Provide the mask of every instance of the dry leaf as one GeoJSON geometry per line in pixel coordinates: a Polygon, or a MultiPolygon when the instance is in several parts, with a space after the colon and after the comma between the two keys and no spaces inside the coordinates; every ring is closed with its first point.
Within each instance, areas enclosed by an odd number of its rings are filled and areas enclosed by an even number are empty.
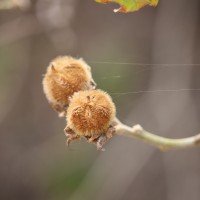
{"type": "Polygon", "coordinates": [[[108,3],[112,2],[117,3],[120,5],[120,8],[116,9],[114,9],[114,12],[125,12],[125,13],[129,12],[133,12],[138,10],[143,7],[147,5],[154,6],[154,7],[157,6],[159,0],[95,0],[96,2],[103,3],[108,3]]]}

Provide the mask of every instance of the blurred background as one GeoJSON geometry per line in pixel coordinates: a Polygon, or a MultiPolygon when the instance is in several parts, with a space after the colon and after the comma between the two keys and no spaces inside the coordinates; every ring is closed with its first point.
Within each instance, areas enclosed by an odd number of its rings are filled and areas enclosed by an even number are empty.
{"type": "Polygon", "coordinates": [[[156,8],[146,7],[137,12],[128,14],[111,12],[117,5],[102,5],[89,0],[0,0],[0,200],[6,200],[113,200],[200,200],[200,149],[189,149],[178,151],[161,152],[155,148],[140,141],[116,135],[106,146],[106,152],[98,152],[94,146],[83,141],[73,143],[70,150],[65,145],[65,136],[63,130],[66,124],[65,119],[60,119],[48,104],[43,93],[41,81],[49,62],[58,55],[70,55],[84,58],[92,68],[93,75],[98,87],[110,93],[116,105],[118,118],[123,122],[129,125],[139,123],[146,129],[158,135],[175,138],[180,138],[194,135],[200,132],[200,91],[184,90],[178,91],[179,89],[200,88],[200,1],[174,0],[161,0],[156,8]],[[138,94],[128,92],[154,90],[173,90],[162,92],[142,92],[138,94]]]}

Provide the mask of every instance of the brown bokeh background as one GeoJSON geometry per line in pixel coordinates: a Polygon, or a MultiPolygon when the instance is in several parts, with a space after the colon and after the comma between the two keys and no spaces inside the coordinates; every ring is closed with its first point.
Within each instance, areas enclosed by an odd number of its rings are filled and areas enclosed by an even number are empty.
{"type": "Polygon", "coordinates": [[[19,3],[19,8],[1,8],[0,13],[0,179],[0,200],[107,200],[200,200],[200,149],[190,149],[179,151],[162,152],[140,141],[118,136],[114,137],[106,146],[106,152],[97,152],[94,146],[83,141],[72,144],[72,149],[66,148],[63,130],[65,126],[65,119],[60,119],[48,104],[43,93],[41,81],[47,65],[53,58],[59,55],[71,55],[77,57],[82,57],[91,65],[94,78],[100,88],[110,93],[116,105],[118,118],[129,126],[138,123],[143,125],[145,129],[162,136],[176,138],[191,136],[200,131],[200,111],[199,107],[200,95],[199,91],[160,92],[133,94],[117,94],[131,91],[172,90],[191,88],[200,88],[200,65],[190,65],[200,63],[200,0],[173,0],[161,0],[156,8],[146,7],[137,12],[128,14],[111,12],[116,5],[101,5],[91,0],[14,0],[19,3]]]}

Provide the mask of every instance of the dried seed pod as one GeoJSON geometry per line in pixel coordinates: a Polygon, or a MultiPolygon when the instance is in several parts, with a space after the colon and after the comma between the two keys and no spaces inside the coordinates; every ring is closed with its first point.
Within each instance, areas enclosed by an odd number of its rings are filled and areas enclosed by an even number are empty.
{"type": "Polygon", "coordinates": [[[73,140],[78,138],[84,136],[88,141],[96,144],[98,149],[101,149],[103,145],[108,139],[112,137],[113,130],[112,125],[113,120],[116,114],[116,109],[114,104],[110,96],[105,92],[101,90],[91,90],[89,91],[81,91],[74,94],[71,99],[68,109],[67,116],[67,120],[68,124],[65,130],[68,138],[67,142],[68,144],[73,140]]]}
{"type": "Polygon", "coordinates": [[[60,117],[65,116],[66,110],[69,103],[69,99],[74,93],[78,91],[94,89],[96,85],[92,78],[90,66],[87,65],[83,59],[76,59],[72,57],[68,56],[60,56],[55,59],[51,62],[47,68],[47,71],[43,79],[43,89],[47,99],[50,104],[54,110],[56,110],[59,114],[60,117]]]}

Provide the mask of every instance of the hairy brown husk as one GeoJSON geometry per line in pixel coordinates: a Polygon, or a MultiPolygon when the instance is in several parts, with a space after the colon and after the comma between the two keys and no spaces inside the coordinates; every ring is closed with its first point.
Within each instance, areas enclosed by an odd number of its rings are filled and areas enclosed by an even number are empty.
{"type": "Polygon", "coordinates": [[[70,128],[76,133],[80,135],[86,136],[90,136],[104,134],[113,120],[115,116],[116,112],[115,106],[110,96],[105,92],[101,90],[91,90],[89,91],[82,91],[75,93],[70,101],[67,116],[68,127],[70,128]]]}
{"type": "Polygon", "coordinates": [[[90,68],[85,62],[83,59],[76,59],[69,56],[60,56],[62,57],[58,57],[51,62],[47,68],[47,71],[43,79],[43,86],[44,92],[48,101],[52,107],[54,109],[58,112],[61,113],[66,110],[66,106],[67,107],[69,103],[69,99],[75,92],[85,90],[89,90],[94,88],[95,84],[93,80],[91,75],[90,68]]]}

